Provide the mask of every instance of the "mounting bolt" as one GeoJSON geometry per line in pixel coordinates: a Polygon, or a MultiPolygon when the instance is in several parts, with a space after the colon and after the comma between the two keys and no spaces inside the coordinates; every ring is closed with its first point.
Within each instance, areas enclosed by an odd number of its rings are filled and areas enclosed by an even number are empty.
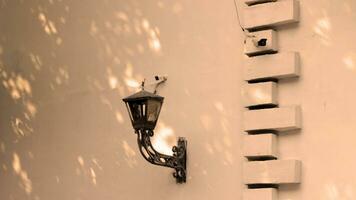
{"type": "Polygon", "coordinates": [[[254,39],[252,40],[254,45],[254,46],[259,47],[266,46],[267,44],[267,39],[266,38],[263,38],[259,39],[254,39]]]}

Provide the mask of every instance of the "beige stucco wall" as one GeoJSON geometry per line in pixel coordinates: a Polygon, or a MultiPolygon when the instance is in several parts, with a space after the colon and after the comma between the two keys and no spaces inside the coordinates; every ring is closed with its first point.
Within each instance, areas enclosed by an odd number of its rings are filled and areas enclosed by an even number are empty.
{"type": "MultiPolygon", "coordinates": [[[[139,1],[111,0],[95,1],[57,0],[43,1],[21,0],[3,0],[0,4],[0,76],[1,80],[0,95],[0,199],[44,199],[49,200],[90,199],[149,199],[185,199],[189,200],[212,199],[241,199],[242,183],[242,108],[241,97],[243,57],[243,35],[238,26],[233,1],[139,1]],[[150,165],[139,155],[134,134],[121,98],[132,93],[143,78],[148,78],[148,83],[156,74],[169,76],[167,83],[160,88],[159,93],[166,97],[156,133],[155,146],[165,152],[168,145],[173,145],[177,136],[185,136],[188,140],[188,179],[186,184],[176,185],[171,175],[171,170],[150,165]]],[[[303,129],[299,132],[278,137],[278,149],[281,159],[299,159],[303,162],[302,185],[281,186],[278,198],[284,200],[315,199],[354,199],[356,194],[355,152],[356,109],[354,105],[356,84],[355,74],[356,50],[354,37],[356,29],[356,2],[352,0],[300,0],[301,13],[300,24],[282,27],[278,31],[280,51],[298,51],[301,56],[302,73],[299,79],[280,81],[278,88],[280,105],[301,105],[303,116],[303,129]]],[[[244,8],[243,2],[239,1],[239,10],[244,8]]]]}

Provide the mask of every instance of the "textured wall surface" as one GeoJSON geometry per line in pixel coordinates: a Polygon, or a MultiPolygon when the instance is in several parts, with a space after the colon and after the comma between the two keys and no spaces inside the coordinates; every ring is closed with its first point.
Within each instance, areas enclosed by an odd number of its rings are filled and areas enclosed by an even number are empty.
{"type": "MultiPolygon", "coordinates": [[[[67,0],[1,0],[0,6],[0,199],[90,200],[99,199],[112,200],[165,199],[169,200],[242,199],[242,144],[243,132],[242,121],[243,105],[241,93],[244,76],[243,35],[238,26],[233,1],[187,0],[160,1],[118,0],[87,1],[67,0]],[[142,79],[147,77],[149,82],[155,74],[168,75],[168,81],[159,89],[159,94],[166,97],[153,141],[157,149],[168,154],[178,135],[188,138],[188,179],[186,184],[176,186],[170,170],[150,165],[140,156],[136,143],[136,139],[121,98],[134,92],[142,79]]],[[[300,23],[278,27],[278,48],[282,51],[299,51],[301,62],[301,77],[297,80],[280,81],[278,88],[279,106],[302,105],[303,130],[293,134],[284,134],[278,137],[277,149],[280,160],[303,160],[301,185],[281,186],[278,193],[280,200],[322,199],[326,200],[355,199],[356,193],[356,163],[355,159],[356,101],[356,49],[354,36],[356,29],[356,2],[352,0],[300,0],[300,23]]],[[[238,1],[240,11],[245,6],[243,2],[238,1]]]]}
{"type": "Polygon", "coordinates": [[[1,152],[0,161],[0,199],[27,199],[66,200],[75,199],[92,200],[185,199],[235,199],[241,197],[241,125],[240,84],[242,80],[242,33],[238,27],[233,1],[129,1],[125,0],[81,1],[31,1],[10,0],[1,2],[0,21],[1,68],[0,135],[1,152]],[[139,154],[134,133],[121,98],[134,92],[140,81],[147,77],[149,83],[155,74],[168,75],[168,82],[159,88],[159,94],[166,97],[157,127],[154,143],[159,150],[169,153],[178,135],[188,138],[189,157],[187,185],[176,185],[171,169],[152,166],[139,154]]]}

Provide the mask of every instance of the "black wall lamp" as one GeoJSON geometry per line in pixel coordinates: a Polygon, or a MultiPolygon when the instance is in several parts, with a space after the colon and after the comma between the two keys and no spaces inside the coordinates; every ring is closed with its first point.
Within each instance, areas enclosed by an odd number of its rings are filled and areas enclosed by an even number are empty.
{"type": "Polygon", "coordinates": [[[160,96],[156,94],[156,89],[160,83],[162,83],[168,79],[165,77],[160,77],[156,76],[155,78],[157,82],[156,87],[154,93],[149,92],[144,90],[144,82],[142,82],[141,91],[138,92],[123,99],[125,103],[128,110],[132,125],[137,135],[137,140],[140,152],[147,161],[155,165],[167,167],[175,169],[173,175],[176,179],[176,183],[182,183],[186,182],[186,166],[187,142],[185,138],[179,137],[177,146],[172,147],[173,156],[162,154],[155,150],[152,144],[150,139],[154,134],[154,129],[160,113],[161,108],[163,103],[164,97],[160,96]]]}

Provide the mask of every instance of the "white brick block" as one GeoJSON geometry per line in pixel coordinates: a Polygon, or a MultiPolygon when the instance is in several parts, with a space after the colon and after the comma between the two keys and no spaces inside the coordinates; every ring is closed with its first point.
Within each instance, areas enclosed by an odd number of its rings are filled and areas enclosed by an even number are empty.
{"type": "Polygon", "coordinates": [[[277,105],[277,83],[273,82],[260,82],[262,83],[245,84],[242,91],[243,103],[245,107],[249,107],[261,105],[277,105]]]}
{"type": "Polygon", "coordinates": [[[281,184],[296,183],[300,183],[301,173],[301,162],[297,160],[270,160],[268,161],[258,161],[248,162],[244,163],[243,168],[243,180],[245,184],[281,184]]]}
{"type": "Polygon", "coordinates": [[[299,106],[290,106],[292,107],[273,108],[269,109],[265,109],[253,110],[245,111],[243,115],[243,119],[244,131],[270,130],[283,131],[293,130],[301,128],[301,111],[299,106]]]}
{"type": "Polygon", "coordinates": [[[299,54],[295,52],[288,52],[284,53],[280,53],[276,54],[259,56],[246,59],[244,70],[244,79],[247,81],[255,80],[272,78],[277,79],[281,79],[294,77],[298,77],[300,73],[300,61],[299,54]]]}
{"type": "Polygon", "coordinates": [[[247,189],[243,191],[243,200],[277,200],[278,196],[277,198],[278,192],[277,194],[277,189],[273,188],[264,188],[262,189],[247,189]]]}
{"type": "Polygon", "coordinates": [[[254,6],[250,6],[244,9],[244,29],[251,30],[264,27],[274,27],[290,23],[297,22],[299,19],[299,4],[297,0],[283,0],[275,2],[260,4],[254,6]]]}
{"type": "Polygon", "coordinates": [[[247,37],[244,46],[244,53],[248,56],[253,56],[268,53],[278,52],[277,37],[276,31],[275,31],[271,29],[269,30],[260,31],[249,33],[252,37],[247,37]],[[257,42],[261,39],[267,39],[266,45],[264,46],[257,46],[257,42]]]}
{"type": "Polygon", "coordinates": [[[265,157],[272,158],[277,158],[277,138],[275,134],[259,134],[257,135],[245,135],[243,139],[243,155],[247,158],[253,159],[254,158],[267,158],[265,157]]]}

